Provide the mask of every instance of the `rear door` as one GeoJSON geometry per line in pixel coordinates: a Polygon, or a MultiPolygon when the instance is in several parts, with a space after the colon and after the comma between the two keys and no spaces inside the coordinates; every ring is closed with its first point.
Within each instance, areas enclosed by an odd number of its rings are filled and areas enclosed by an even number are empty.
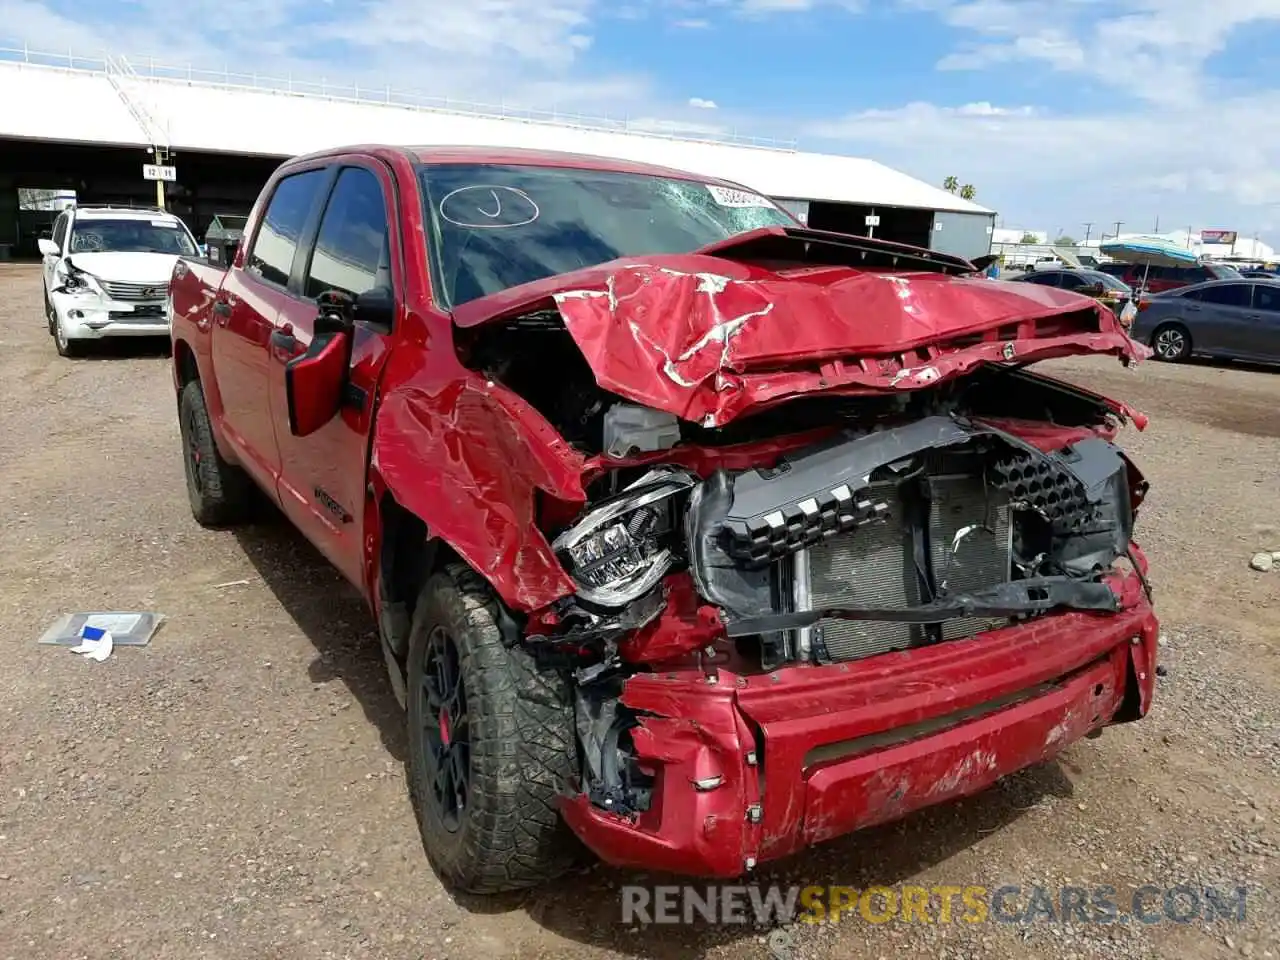
{"type": "Polygon", "coordinates": [[[288,286],[304,230],[320,204],[329,173],[325,168],[317,168],[289,174],[278,181],[244,256],[228,272],[213,304],[212,357],[221,404],[223,430],[245,468],[255,475],[265,489],[276,491],[280,468],[280,458],[268,397],[268,343],[278,315],[295,299],[288,286]]]}
{"type": "Polygon", "coordinates": [[[1252,311],[1249,315],[1250,326],[1248,332],[1248,354],[1259,359],[1280,360],[1280,283],[1262,282],[1253,285],[1252,311]]]}
{"type": "Polygon", "coordinates": [[[278,315],[277,330],[295,344],[290,354],[273,347],[271,365],[272,414],[283,467],[278,487],[282,507],[292,520],[349,580],[363,587],[364,557],[362,542],[369,447],[376,388],[391,345],[392,327],[356,322],[346,401],[338,416],[308,437],[295,437],[290,430],[284,371],[286,361],[305,351],[313,336],[318,295],[333,289],[356,297],[381,288],[401,302],[404,286],[399,234],[390,226],[397,222],[392,174],[379,161],[346,161],[337,169],[324,209],[296,273],[300,296],[278,315]]]}
{"type": "Polygon", "coordinates": [[[1209,285],[1194,292],[1194,301],[1188,304],[1187,317],[1192,338],[1196,348],[1224,354],[1248,353],[1253,321],[1249,319],[1252,309],[1252,285],[1246,281],[1209,285]]]}

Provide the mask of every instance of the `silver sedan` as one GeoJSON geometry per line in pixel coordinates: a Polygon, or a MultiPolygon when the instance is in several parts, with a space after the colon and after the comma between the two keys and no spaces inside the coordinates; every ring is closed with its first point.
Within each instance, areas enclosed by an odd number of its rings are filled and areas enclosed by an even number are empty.
{"type": "Polygon", "coordinates": [[[1263,362],[1280,362],[1280,280],[1246,279],[1228,279],[1201,283],[1157,294],[1140,301],[1138,315],[1130,332],[1131,336],[1150,345],[1158,358],[1170,361],[1183,360],[1193,355],[1263,362]]]}

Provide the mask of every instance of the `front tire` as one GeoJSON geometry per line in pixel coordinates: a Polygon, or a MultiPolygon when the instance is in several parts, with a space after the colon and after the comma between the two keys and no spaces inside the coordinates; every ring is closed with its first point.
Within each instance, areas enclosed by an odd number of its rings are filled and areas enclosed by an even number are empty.
{"type": "Polygon", "coordinates": [[[234,525],[250,518],[252,503],[252,484],[242,470],[223,459],[217,449],[201,385],[197,379],[183,386],[179,401],[179,419],[184,451],[184,462],[188,495],[193,516],[201,526],[216,528],[234,525]]]}
{"type": "Polygon", "coordinates": [[[578,845],[559,816],[555,798],[565,790],[578,767],[569,683],[557,672],[540,670],[525,650],[505,645],[497,623],[497,603],[485,582],[464,567],[454,566],[429,578],[417,600],[409,643],[407,682],[411,792],[426,853],[440,878],[458,889],[477,894],[493,894],[535,887],[557,877],[573,864],[578,845]]]}
{"type": "Polygon", "coordinates": [[[1150,345],[1159,359],[1171,362],[1186,360],[1192,352],[1192,339],[1186,327],[1177,323],[1168,323],[1157,328],[1152,335],[1150,345]]]}
{"type": "Polygon", "coordinates": [[[65,358],[77,358],[85,356],[87,352],[87,345],[84,340],[68,338],[64,326],[51,305],[50,310],[51,315],[49,321],[58,355],[65,358]]]}

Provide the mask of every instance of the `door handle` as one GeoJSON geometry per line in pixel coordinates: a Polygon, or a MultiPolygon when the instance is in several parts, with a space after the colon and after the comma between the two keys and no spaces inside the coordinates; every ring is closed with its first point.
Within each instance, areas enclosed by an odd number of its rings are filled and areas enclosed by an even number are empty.
{"type": "Polygon", "coordinates": [[[217,315],[219,324],[225,326],[232,313],[232,308],[230,302],[226,300],[220,299],[215,301],[213,308],[214,313],[217,315]]]}

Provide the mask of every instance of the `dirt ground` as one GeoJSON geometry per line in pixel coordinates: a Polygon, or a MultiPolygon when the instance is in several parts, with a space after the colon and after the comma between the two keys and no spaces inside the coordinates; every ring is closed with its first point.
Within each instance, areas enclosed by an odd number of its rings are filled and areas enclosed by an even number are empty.
{"type": "MultiPolygon", "coordinates": [[[[659,882],[595,865],[537,894],[486,901],[453,898],[441,887],[422,853],[406,793],[404,725],[384,675],[370,617],[354,594],[285,524],[269,523],[236,533],[203,532],[191,519],[185,498],[170,370],[161,349],[127,343],[80,362],[59,359],[43,326],[37,268],[0,265],[0,753],[0,958],[449,958],[771,958],[762,930],[738,926],[641,928],[620,923],[619,884],[659,882]],[[34,642],[56,615],[93,608],[156,610],[170,618],[148,649],[120,649],[102,665],[34,642]]],[[[1280,874],[1280,570],[1256,574],[1247,564],[1257,549],[1280,550],[1280,372],[1146,363],[1134,372],[1093,360],[1055,365],[1064,374],[1133,403],[1152,417],[1149,429],[1126,440],[1154,486],[1139,522],[1139,538],[1152,560],[1166,669],[1151,716],[1072,747],[1061,759],[1008,779],[981,795],[838,841],[759,871],[761,884],[1114,885],[1122,894],[1142,885],[1249,886],[1245,922],[1126,924],[992,923],[796,925],[787,932],[792,957],[1280,957],[1276,889],[1280,874]]]]}

